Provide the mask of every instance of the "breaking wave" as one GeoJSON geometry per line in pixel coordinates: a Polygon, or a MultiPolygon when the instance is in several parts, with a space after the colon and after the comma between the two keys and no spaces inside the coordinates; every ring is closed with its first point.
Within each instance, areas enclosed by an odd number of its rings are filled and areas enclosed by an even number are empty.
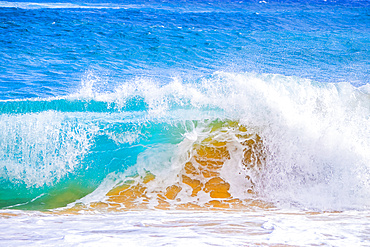
{"type": "Polygon", "coordinates": [[[346,83],[324,85],[305,79],[272,74],[235,73],[218,72],[188,83],[176,78],[164,85],[143,77],[123,83],[108,91],[100,90],[93,80],[84,80],[78,93],[63,97],[44,99],[10,100],[0,102],[0,167],[2,208],[49,209],[68,206],[68,211],[91,210],[123,210],[148,208],[171,209],[207,209],[211,208],[244,209],[252,206],[265,207],[282,207],[289,206],[321,210],[337,210],[349,208],[364,209],[370,207],[370,152],[370,97],[368,85],[357,88],[346,83]]]}

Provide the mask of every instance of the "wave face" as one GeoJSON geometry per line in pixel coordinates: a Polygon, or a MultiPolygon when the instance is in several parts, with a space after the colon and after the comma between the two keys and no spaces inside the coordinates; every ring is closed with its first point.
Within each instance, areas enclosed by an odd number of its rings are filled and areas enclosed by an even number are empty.
{"type": "Polygon", "coordinates": [[[1,199],[2,207],[33,209],[54,208],[77,202],[74,207],[115,209],[166,208],[241,208],[249,206],[293,205],[298,207],[322,209],[365,208],[369,207],[369,155],[370,141],[369,130],[370,96],[366,87],[356,88],[347,83],[338,84],[316,85],[312,81],[279,75],[217,72],[211,76],[200,78],[197,84],[185,83],[178,78],[164,86],[147,78],[122,84],[111,93],[101,93],[94,91],[94,83],[85,83],[79,93],[61,98],[1,101],[1,199]]]}
{"type": "Polygon", "coordinates": [[[370,36],[369,1],[308,1],[304,3],[273,1],[231,1],[209,2],[192,0],[180,3],[161,1],[127,1],[116,2],[81,2],[77,3],[27,2],[0,2],[0,208],[46,210],[60,208],[72,212],[82,210],[195,209],[239,210],[254,207],[268,208],[289,206],[319,210],[368,209],[370,205],[370,131],[369,44],[370,36]]]}

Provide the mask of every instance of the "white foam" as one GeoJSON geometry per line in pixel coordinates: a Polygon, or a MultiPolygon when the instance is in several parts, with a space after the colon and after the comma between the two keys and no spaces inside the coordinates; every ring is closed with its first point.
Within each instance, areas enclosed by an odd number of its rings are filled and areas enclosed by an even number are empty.
{"type": "Polygon", "coordinates": [[[96,213],[91,215],[46,215],[36,212],[2,211],[0,213],[12,213],[19,216],[8,217],[0,217],[1,230],[0,238],[5,246],[16,246],[20,243],[24,246],[77,246],[100,246],[104,245],[115,246],[143,246],[162,246],[166,245],[175,246],[211,246],[215,245],[228,246],[242,246],[246,244],[254,246],[265,245],[283,245],[314,246],[318,245],[331,246],[366,246],[369,241],[369,237],[366,233],[369,229],[369,211],[351,211],[340,213],[324,213],[316,215],[312,215],[302,212],[282,210],[267,211],[258,210],[247,212],[230,212],[158,211],[135,211],[105,214],[96,213]],[[18,225],[22,227],[13,227],[18,225]]]}

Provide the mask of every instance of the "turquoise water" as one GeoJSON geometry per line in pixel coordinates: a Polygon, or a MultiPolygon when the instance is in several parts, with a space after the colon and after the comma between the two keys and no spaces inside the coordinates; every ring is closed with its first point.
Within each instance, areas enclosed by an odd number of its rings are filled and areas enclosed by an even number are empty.
{"type": "MultiPolygon", "coordinates": [[[[370,5],[368,1],[224,1],[188,1],[180,2],[142,1],[57,3],[47,2],[0,2],[0,209],[54,209],[80,200],[84,202],[100,191],[108,191],[126,178],[128,173],[149,171],[159,177],[163,170],[172,171],[186,141],[196,142],[202,139],[210,125],[218,121],[234,121],[253,130],[262,138],[267,156],[262,173],[253,178],[259,198],[277,205],[287,205],[318,210],[357,209],[368,209],[370,205],[370,80],[370,5]]],[[[240,153],[234,152],[231,159],[238,165],[240,153]]],[[[244,192],[234,191],[233,198],[239,198],[244,192]]]]}

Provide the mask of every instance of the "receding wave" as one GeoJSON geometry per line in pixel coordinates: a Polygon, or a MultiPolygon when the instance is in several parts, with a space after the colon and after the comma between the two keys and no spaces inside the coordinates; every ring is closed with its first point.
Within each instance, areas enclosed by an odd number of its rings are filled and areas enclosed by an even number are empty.
{"type": "Polygon", "coordinates": [[[370,204],[370,166],[370,130],[370,96],[366,87],[356,88],[347,83],[321,85],[305,79],[267,74],[243,74],[219,72],[191,83],[175,78],[169,84],[161,85],[149,79],[143,78],[120,84],[110,92],[100,92],[93,83],[84,82],[79,92],[60,98],[0,101],[0,164],[2,208],[38,209],[51,209],[68,206],[65,212],[77,212],[81,210],[182,209],[244,209],[252,206],[265,207],[291,206],[317,209],[368,208],[370,204]]]}

